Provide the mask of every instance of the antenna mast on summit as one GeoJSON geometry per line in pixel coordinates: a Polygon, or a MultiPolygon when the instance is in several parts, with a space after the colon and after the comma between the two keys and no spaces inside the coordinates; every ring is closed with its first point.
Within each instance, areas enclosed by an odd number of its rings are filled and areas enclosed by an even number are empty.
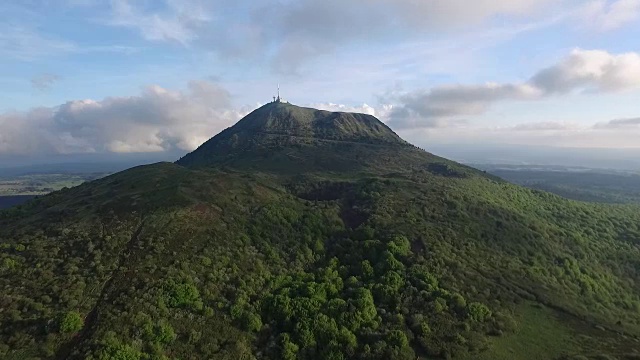
{"type": "Polygon", "coordinates": [[[280,96],[280,87],[278,82],[277,89],[277,97],[274,96],[273,98],[273,102],[276,103],[277,103],[286,102],[282,100],[280,96]]]}

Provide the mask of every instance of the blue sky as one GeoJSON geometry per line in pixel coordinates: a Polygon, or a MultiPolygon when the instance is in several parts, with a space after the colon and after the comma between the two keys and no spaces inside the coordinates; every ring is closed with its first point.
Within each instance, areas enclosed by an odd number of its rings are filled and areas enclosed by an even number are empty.
{"type": "Polygon", "coordinates": [[[640,148],[640,41],[640,0],[468,0],[329,0],[237,1],[159,0],[7,0],[0,3],[0,155],[28,155],[100,153],[110,154],[189,151],[271,98],[280,82],[284,97],[294,103],[333,110],[360,111],[375,114],[405,138],[428,149],[429,144],[483,143],[600,148],[640,148]]]}

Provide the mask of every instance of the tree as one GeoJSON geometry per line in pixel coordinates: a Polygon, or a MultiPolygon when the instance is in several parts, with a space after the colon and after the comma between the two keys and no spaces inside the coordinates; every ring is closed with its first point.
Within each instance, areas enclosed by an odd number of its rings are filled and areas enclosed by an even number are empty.
{"type": "Polygon", "coordinates": [[[399,348],[403,348],[409,345],[409,342],[405,334],[400,330],[392,330],[387,334],[386,338],[386,342],[391,346],[393,346],[399,348]]]}
{"type": "Polygon", "coordinates": [[[388,245],[388,249],[392,254],[400,256],[406,256],[410,253],[411,249],[411,245],[409,240],[404,236],[399,235],[395,237],[388,245]]]}
{"type": "Polygon", "coordinates": [[[372,279],[374,276],[374,270],[371,264],[368,260],[365,260],[361,262],[361,269],[360,274],[366,279],[372,279]]]}
{"type": "Polygon", "coordinates": [[[374,301],[371,291],[365,288],[358,288],[355,292],[354,296],[353,303],[357,309],[358,321],[357,327],[364,325],[368,326],[374,324],[377,314],[377,312],[374,301]]]}
{"type": "Polygon", "coordinates": [[[483,322],[492,315],[491,311],[483,303],[474,302],[469,304],[468,310],[468,314],[471,319],[478,322],[483,322]]]}
{"type": "Polygon", "coordinates": [[[70,333],[75,333],[81,330],[84,324],[84,321],[80,313],[73,311],[69,311],[60,318],[59,325],[60,332],[65,334],[70,333]]]}
{"type": "Polygon", "coordinates": [[[285,360],[296,360],[296,355],[299,349],[298,345],[292,342],[289,334],[286,333],[281,335],[281,358],[285,360]]]}
{"type": "Polygon", "coordinates": [[[132,347],[128,345],[119,345],[115,346],[110,346],[99,353],[98,358],[100,360],[141,360],[142,355],[139,351],[132,347]]]}
{"type": "Polygon", "coordinates": [[[165,321],[161,321],[156,327],[155,332],[154,330],[155,339],[158,343],[163,344],[167,344],[172,342],[176,339],[177,335],[176,335],[174,330],[169,323],[165,321]]]}
{"type": "Polygon", "coordinates": [[[188,283],[177,284],[172,281],[169,285],[169,290],[167,298],[167,304],[172,307],[177,307],[190,306],[197,307],[201,301],[199,292],[195,285],[188,283]]]}
{"type": "Polygon", "coordinates": [[[261,317],[255,313],[250,311],[245,311],[243,318],[243,322],[245,327],[248,331],[256,332],[260,330],[261,329],[263,324],[261,320],[261,317]]]}

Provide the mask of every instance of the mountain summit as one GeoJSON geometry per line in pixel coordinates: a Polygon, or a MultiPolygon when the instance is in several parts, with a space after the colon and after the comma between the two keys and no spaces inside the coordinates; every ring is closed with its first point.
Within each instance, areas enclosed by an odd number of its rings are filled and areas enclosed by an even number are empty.
{"type": "Polygon", "coordinates": [[[264,134],[313,138],[320,140],[349,141],[354,141],[372,143],[385,143],[406,144],[403,140],[388,127],[374,116],[366,114],[328,111],[296,106],[289,103],[277,102],[271,102],[253,111],[223,133],[239,134],[243,132],[255,134],[264,134]]]}
{"type": "MultiPolygon", "coordinates": [[[[282,151],[286,150],[286,156],[290,161],[320,154],[326,159],[334,157],[321,150],[354,148],[363,146],[376,147],[411,147],[387,126],[372,115],[356,113],[334,112],[296,106],[289,103],[279,102],[271,102],[253,111],[231,127],[226,129],[206,142],[193,152],[176,162],[181,165],[195,167],[219,164],[238,164],[239,160],[257,156],[263,160],[265,155],[274,158],[280,157],[282,151]],[[268,150],[269,154],[264,153],[268,150]]],[[[348,157],[349,155],[341,152],[333,154],[348,157]]]]}

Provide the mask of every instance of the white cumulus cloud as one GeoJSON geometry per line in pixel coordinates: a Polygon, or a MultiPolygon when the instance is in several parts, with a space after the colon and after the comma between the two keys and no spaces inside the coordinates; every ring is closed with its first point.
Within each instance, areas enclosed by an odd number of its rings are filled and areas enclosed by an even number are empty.
{"type": "Polygon", "coordinates": [[[308,105],[313,108],[335,112],[348,112],[361,113],[376,116],[381,116],[381,113],[384,113],[384,108],[377,109],[365,103],[359,106],[351,106],[342,104],[330,103],[315,103],[315,104],[308,105]]]}
{"type": "Polygon", "coordinates": [[[483,114],[497,102],[508,101],[528,101],[575,92],[618,92],[640,88],[640,53],[611,54],[601,50],[586,50],[576,49],[558,63],[536,73],[526,82],[518,83],[442,86],[429,89],[422,89],[395,96],[387,101],[395,101],[396,105],[390,113],[389,124],[396,128],[425,128],[446,126],[460,122],[460,117],[479,115],[483,114]]]}
{"type": "Polygon", "coordinates": [[[576,49],[558,64],[541,71],[531,79],[531,83],[547,93],[563,93],[579,89],[591,90],[605,92],[611,92],[627,90],[640,87],[640,54],[636,53],[611,54],[601,50],[586,50],[576,49]]]}
{"type": "Polygon", "coordinates": [[[232,108],[229,92],[214,83],[203,81],[192,81],[186,91],[171,91],[158,86],[151,86],[144,89],[140,95],[124,97],[110,97],[99,101],[93,100],[80,100],[70,101],[56,108],[42,108],[20,113],[9,113],[0,115],[0,153],[7,154],[82,153],[103,152],[152,152],[172,150],[191,151],[218,132],[232,124],[247,112],[232,108]]]}

